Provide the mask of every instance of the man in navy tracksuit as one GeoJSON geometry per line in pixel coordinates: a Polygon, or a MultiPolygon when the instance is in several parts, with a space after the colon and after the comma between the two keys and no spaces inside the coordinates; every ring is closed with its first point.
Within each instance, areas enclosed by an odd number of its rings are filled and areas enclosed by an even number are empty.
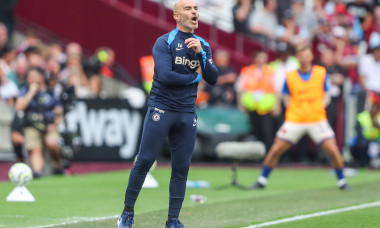
{"type": "Polygon", "coordinates": [[[177,22],[177,28],[169,33],[158,38],[153,48],[153,54],[155,65],[153,83],[148,104],[149,108],[145,118],[142,138],[137,160],[133,167],[130,175],[125,197],[125,208],[118,222],[120,228],[131,228],[133,223],[134,207],[137,198],[148,172],[155,160],[167,135],[169,138],[172,155],[172,171],[170,185],[170,193],[168,219],[166,223],[166,228],[180,228],[184,227],[178,218],[185,194],[187,177],[195,142],[196,134],[197,116],[195,112],[195,104],[198,83],[203,79],[208,83],[212,85],[217,82],[218,72],[212,60],[212,54],[209,44],[203,39],[193,34],[198,25],[198,7],[193,0],[180,0],[175,4],[173,17],[177,22]]]}

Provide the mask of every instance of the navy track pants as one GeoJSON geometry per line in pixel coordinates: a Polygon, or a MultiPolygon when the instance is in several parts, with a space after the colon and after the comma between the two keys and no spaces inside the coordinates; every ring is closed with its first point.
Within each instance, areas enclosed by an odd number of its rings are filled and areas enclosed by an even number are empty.
{"type": "Polygon", "coordinates": [[[155,108],[149,107],[144,122],[143,133],[137,160],[131,171],[125,197],[125,205],[133,208],[140,191],[144,182],[146,175],[156,159],[161,148],[168,135],[171,151],[171,166],[172,170],[171,175],[169,193],[170,191],[169,204],[169,215],[174,216],[179,216],[185,194],[187,178],[193,150],[195,145],[196,133],[197,117],[196,113],[185,113],[162,110],[155,108]]]}

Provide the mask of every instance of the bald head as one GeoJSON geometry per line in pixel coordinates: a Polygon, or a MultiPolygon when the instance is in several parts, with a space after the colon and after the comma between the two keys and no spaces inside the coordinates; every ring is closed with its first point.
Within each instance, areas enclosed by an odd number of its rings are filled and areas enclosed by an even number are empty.
{"type": "Polygon", "coordinates": [[[173,16],[177,23],[177,25],[178,29],[184,32],[189,32],[193,33],[194,31],[198,26],[198,19],[199,15],[198,11],[198,7],[195,1],[196,0],[178,0],[175,4],[173,8],[173,16]]]}
{"type": "Polygon", "coordinates": [[[178,13],[182,10],[180,9],[183,9],[186,4],[186,3],[190,3],[195,4],[195,1],[193,0],[178,0],[174,5],[173,9],[173,13],[178,13]]]}
{"type": "Polygon", "coordinates": [[[173,9],[173,13],[178,13],[179,12],[179,8],[180,2],[182,0],[177,1],[174,5],[173,9]]]}

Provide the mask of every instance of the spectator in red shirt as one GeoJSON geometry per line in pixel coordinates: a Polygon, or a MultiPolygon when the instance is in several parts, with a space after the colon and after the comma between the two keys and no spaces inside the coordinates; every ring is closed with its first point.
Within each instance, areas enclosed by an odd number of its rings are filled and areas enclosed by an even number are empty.
{"type": "Polygon", "coordinates": [[[368,30],[366,31],[365,32],[365,39],[368,43],[370,37],[373,32],[380,33],[380,5],[377,6],[376,5],[373,11],[373,18],[372,23],[368,30]]]}
{"type": "Polygon", "coordinates": [[[2,49],[6,44],[8,40],[8,33],[6,27],[3,23],[0,23],[0,49],[2,49]]]}
{"type": "Polygon", "coordinates": [[[335,9],[334,14],[330,15],[328,15],[327,19],[330,24],[334,27],[339,26],[346,27],[350,27],[350,32],[349,32],[351,40],[352,39],[359,40],[362,38],[363,34],[363,30],[360,23],[359,19],[356,18],[348,12],[346,5],[342,3],[338,3],[335,5],[335,9]]]}
{"type": "Polygon", "coordinates": [[[347,70],[347,73],[350,78],[352,83],[354,84],[358,83],[357,62],[358,64],[358,48],[356,44],[350,41],[349,36],[349,28],[343,27],[338,26],[333,29],[333,33],[335,37],[335,57],[337,61],[337,64],[347,70]]]}

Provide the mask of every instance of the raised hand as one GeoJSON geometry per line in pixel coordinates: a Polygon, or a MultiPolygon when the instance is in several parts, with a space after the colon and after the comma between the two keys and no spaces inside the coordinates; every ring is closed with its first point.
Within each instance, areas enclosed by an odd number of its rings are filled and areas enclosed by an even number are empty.
{"type": "Polygon", "coordinates": [[[38,83],[31,83],[29,87],[29,92],[34,95],[35,94],[39,91],[39,87],[40,87],[38,83]]]}
{"type": "Polygon", "coordinates": [[[188,48],[192,48],[193,49],[195,53],[200,53],[202,49],[202,48],[201,44],[199,40],[195,38],[189,38],[185,40],[185,45],[186,43],[188,48]]]}

